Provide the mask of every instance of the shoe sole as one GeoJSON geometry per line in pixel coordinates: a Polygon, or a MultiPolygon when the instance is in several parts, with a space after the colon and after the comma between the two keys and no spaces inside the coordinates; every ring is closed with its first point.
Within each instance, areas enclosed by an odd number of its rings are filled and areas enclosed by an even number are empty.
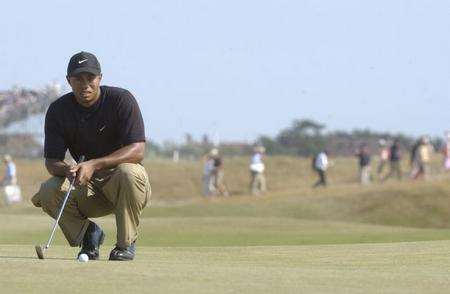
{"type": "Polygon", "coordinates": [[[110,256],[109,261],[130,261],[134,260],[134,256],[132,259],[120,257],[111,259],[111,258],[110,256]]]}
{"type": "Polygon", "coordinates": [[[114,258],[111,258],[111,253],[109,259],[111,261],[130,261],[134,260],[136,249],[135,245],[134,247],[133,252],[133,256],[132,258],[128,258],[120,256],[114,255],[114,258]]]}

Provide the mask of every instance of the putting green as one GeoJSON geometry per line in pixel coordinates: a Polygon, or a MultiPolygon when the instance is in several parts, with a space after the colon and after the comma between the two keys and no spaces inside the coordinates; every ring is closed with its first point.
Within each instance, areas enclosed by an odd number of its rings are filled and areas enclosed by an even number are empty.
{"type": "Polygon", "coordinates": [[[395,227],[364,224],[267,217],[197,217],[143,218],[136,261],[130,262],[109,262],[105,260],[114,242],[114,219],[109,217],[98,220],[107,233],[106,244],[102,247],[101,260],[81,263],[74,259],[79,249],[66,246],[59,229],[55,242],[46,254],[46,260],[37,260],[33,244],[45,243],[52,223],[45,215],[0,214],[0,273],[1,293],[121,293],[125,292],[148,293],[292,293],[307,292],[336,293],[425,292],[445,292],[450,283],[448,278],[450,263],[450,241],[403,242],[374,244],[369,242],[384,242],[449,239],[448,230],[395,227]],[[368,244],[345,244],[362,242],[368,244]],[[319,245],[326,243],[334,245],[319,245]]]}
{"type": "Polygon", "coordinates": [[[64,246],[54,246],[47,254],[47,260],[36,260],[33,246],[0,245],[0,283],[3,293],[192,293],[383,293],[391,292],[400,293],[445,293],[450,286],[449,272],[450,262],[450,241],[444,241],[402,243],[337,245],[291,246],[214,247],[139,247],[138,258],[132,262],[113,262],[103,261],[80,263],[73,259],[77,249],[69,249],[64,246]]]}

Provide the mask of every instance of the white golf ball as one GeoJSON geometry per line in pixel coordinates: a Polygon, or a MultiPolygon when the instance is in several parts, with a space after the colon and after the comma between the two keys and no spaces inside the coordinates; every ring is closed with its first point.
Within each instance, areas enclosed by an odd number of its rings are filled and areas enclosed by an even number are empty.
{"type": "Polygon", "coordinates": [[[89,260],[89,259],[88,255],[83,253],[84,254],[80,254],[78,258],[78,261],[81,262],[88,262],[89,260]]]}

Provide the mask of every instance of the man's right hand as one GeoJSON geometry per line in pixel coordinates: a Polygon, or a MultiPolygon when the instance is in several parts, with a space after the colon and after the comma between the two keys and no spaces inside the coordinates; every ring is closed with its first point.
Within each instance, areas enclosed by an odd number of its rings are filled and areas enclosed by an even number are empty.
{"type": "Polygon", "coordinates": [[[67,179],[71,182],[72,182],[75,177],[76,179],[77,173],[76,165],[67,165],[65,175],[67,179]]]}
{"type": "MultiPolygon", "coordinates": [[[[62,160],[52,159],[46,159],[45,162],[46,167],[50,174],[54,176],[62,177],[66,177],[71,183],[75,177],[76,180],[77,174],[78,176],[80,165],[78,164],[68,164],[62,160]]],[[[90,175],[88,179],[89,180],[92,175],[90,175]]],[[[74,184],[78,184],[80,183],[76,183],[74,184]]]]}

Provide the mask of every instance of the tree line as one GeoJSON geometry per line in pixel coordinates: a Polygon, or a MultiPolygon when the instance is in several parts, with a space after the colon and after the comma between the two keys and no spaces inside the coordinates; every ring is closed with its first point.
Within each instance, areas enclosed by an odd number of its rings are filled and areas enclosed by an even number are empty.
{"type": "MultiPolygon", "coordinates": [[[[356,149],[363,144],[369,147],[372,152],[377,152],[379,147],[379,141],[384,140],[388,142],[398,139],[402,149],[410,149],[419,138],[400,133],[378,132],[367,129],[357,129],[350,131],[327,131],[325,124],[309,119],[297,119],[292,122],[291,125],[281,130],[273,137],[264,135],[257,138],[253,144],[236,142],[232,142],[222,143],[216,146],[209,140],[208,136],[204,135],[202,139],[197,141],[193,139],[192,135],[187,134],[185,142],[180,144],[168,143],[158,145],[150,141],[148,150],[151,155],[168,157],[173,156],[174,152],[178,152],[182,158],[198,158],[209,151],[212,147],[218,147],[223,155],[228,156],[238,156],[247,155],[252,152],[253,146],[258,145],[264,146],[268,155],[284,155],[309,157],[325,149],[332,154],[336,156],[349,156],[354,155],[356,149]]],[[[440,137],[431,138],[431,142],[435,149],[439,150],[442,146],[444,142],[440,137]]]]}

